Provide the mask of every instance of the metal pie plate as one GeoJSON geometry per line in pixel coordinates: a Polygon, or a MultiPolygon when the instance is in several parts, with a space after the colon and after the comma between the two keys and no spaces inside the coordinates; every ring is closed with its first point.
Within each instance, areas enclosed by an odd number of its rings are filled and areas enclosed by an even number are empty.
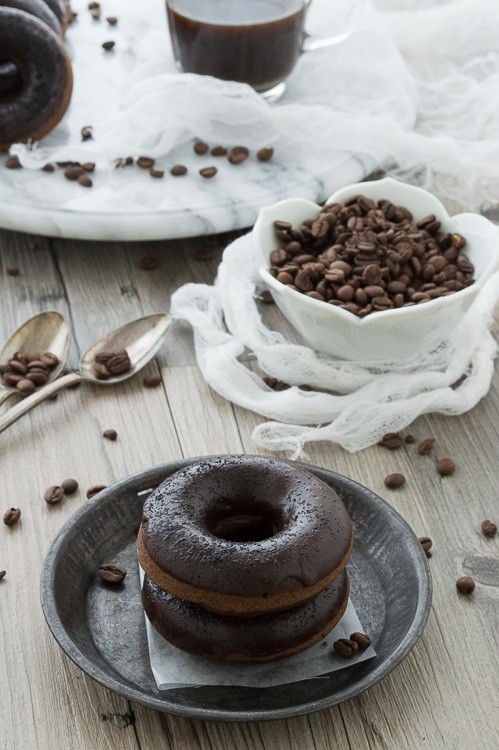
{"type": "Polygon", "coordinates": [[[51,632],[62,649],[80,668],[104,686],[131,700],[157,710],[192,718],[231,721],[276,719],[313,712],[352,698],[376,683],[388,674],[405,658],[420,636],[427,619],[431,603],[431,584],[426,556],[415,534],[401,516],[377,495],[354,481],[336,473],[306,464],[298,464],[332,486],[345,503],[354,526],[354,548],[348,568],[351,582],[351,597],[365,631],[372,637],[377,654],[374,658],[322,677],[269,688],[207,686],[158,691],[151,671],[141,599],[136,549],[136,538],[147,488],[156,486],[169,475],[199,459],[194,458],[170,463],[142,471],[107,488],[86,504],[66,523],[53,543],[44,563],[41,580],[41,598],[44,613],[51,632]],[[118,592],[107,587],[96,577],[96,569],[103,561],[123,564],[128,572],[124,588],[118,592]]]}

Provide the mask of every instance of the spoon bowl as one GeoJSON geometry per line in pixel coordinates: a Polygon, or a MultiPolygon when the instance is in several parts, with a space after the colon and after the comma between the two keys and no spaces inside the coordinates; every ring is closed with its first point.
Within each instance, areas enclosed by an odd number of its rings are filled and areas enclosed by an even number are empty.
{"type": "MultiPolygon", "coordinates": [[[[0,365],[6,365],[18,351],[29,351],[50,352],[58,357],[59,362],[56,367],[47,373],[49,382],[54,381],[62,371],[67,359],[70,343],[69,327],[61,314],[55,311],[45,311],[29,319],[12,334],[0,352],[0,365]]],[[[0,373],[0,404],[13,395],[22,395],[16,388],[6,384],[3,375],[0,373]]]]}
{"type": "Polygon", "coordinates": [[[69,373],[44,386],[25,398],[0,417],[0,433],[35,406],[64,388],[81,381],[85,381],[100,385],[114,385],[131,377],[141,369],[152,359],[159,349],[169,329],[171,321],[170,316],[164,313],[156,313],[133,321],[108,334],[93,344],[82,356],[80,362],[80,371],[69,373]],[[120,349],[126,349],[132,366],[125,372],[118,375],[112,375],[104,380],[97,378],[93,370],[96,354],[105,351],[116,351],[120,349]]]}

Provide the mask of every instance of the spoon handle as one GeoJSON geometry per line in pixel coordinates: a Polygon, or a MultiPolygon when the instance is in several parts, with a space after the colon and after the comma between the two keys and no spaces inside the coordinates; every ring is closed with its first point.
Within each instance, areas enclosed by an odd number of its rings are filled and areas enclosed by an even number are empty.
{"type": "Polygon", "coordinates": [[[37,405],[59,391],[83,379],[79,373],[69,373],[44,386],[25,398],[0,417],[0,433],[37,405]]]}
{"type": "Polygon", "coordinates": [[[11,397],[11,396],[16,395],[20,396],[21,394],[17,389],[11,388],[4,388],[0,393],[0,405],[2,404],[11,397]]]}

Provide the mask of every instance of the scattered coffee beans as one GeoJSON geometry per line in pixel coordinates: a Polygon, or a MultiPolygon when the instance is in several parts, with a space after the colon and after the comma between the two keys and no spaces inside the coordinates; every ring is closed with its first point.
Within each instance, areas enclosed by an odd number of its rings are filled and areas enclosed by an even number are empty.
{"type": "Polygon", "coordinates": [[[145,387],[152,388],[159,386],[162,382],[160,374],[153,374],[151,375],[146,375],[143,379],[143,384],[145,387]]]}
{"type": "Polygon", "coordinates": [[[93,139],[92,129],[93,129],[91,125],[86,125],[80,130],[82,142],[83,141],[89,141],[92,137],[93,139]]]}
{"type": "Polygon", "coordinates": [[[173,176],[182,176],[186,174],[188,170],[186,166],[179,164],[175,164],[177,165],[172,166],[170,170],[170,174],[173,176]]]}
{"type": "Polygon", "coordinates": [[[272,304],[274,303],[274,299],[270,291],[268,290],[263,290],[261,293],[260,297],[261,301],[265,303],[266,304],[272,304]]]}
{"type": "Polygon", "coordinates": [[[445,457],[438,460],[437,465],[437,470],[440,476],[449,476],[453,474],[456,468],[454,461],[451,458],[445,457]]]}
{"type": "Polygon", "coordinates": [[[103,432],[103,437],[111,441],[116,441],[118,436],[118,433],[113,429],[108,429],[103,432]]]}
{"type": "Polygon", "coordinates": [[[370,647],[371,643],[370,637],[363,633],[355,632],[350,635],[350,640],[356,642],[360,650],[365,650],[370,647]]]}
{"type": "Polygon", "coordinates": [[[86,495],[87,499],[91,499],[92,498],[101,491],[106,488],[106,485],[102,484],[97,484],[92,486],[87,490],[86,495]]]}
{"type": "Polygon", "coordinates": [[[258,151],[256,155],[258,160],[261,161],[269,161],[272,157],[274,153],[274,148],[270,148],[266,147],[268,148],[263,148],[258,151]]]}
{"type": "Polygon", "coordinates": [[[200,141],[199,141],[194,144],[193,149],[195,153],[199,155],[203,155],[207,153],[209,149],[209,147],[207,143],[200,141]]]}
{"type": "Polygon", "coordinates": [[[342,308],[360,317],[379,311],[419,304],[462,290],[473,283],[474,268],[467,256],[460,252],[466,241],[460,235],[440,232],[440,223],[433,214],[414,224],[412,214],[404,207],[396,206],[387,200],[374,201],[359,194],[346,201],[345,205],[335,203],[326,205],[317,217],[306,220],[297,228],[285,221],[274,221],[274,227],[280,246],[270,254],[270,272],[281,282],[301,293],[342,308]]]}
{"type": "Polygon", "coordinates": [[[342,657],[348,659],[353,657],[360,649],[359,645],[356,641],[349,639],[343,638],[338,640],[333,643],[333,647],[337,654],[342,657]]]}
{"type": "Polygon", "coordinates": [[[385,477],[384,483],[387,488],[392,489],[397,489],[401,487],[405,484],[406,480],[404,475],[400,473],[393,473],[385,477]]]}
{"type": "Polygon", "coordinates": [[[4,364],[0,364],[0,374],[7,386],[15,387],[21,394],[27,394],[33,391],[38,387],[46,384],[49,378],[50,373],[58,366],[59,360],[56,355],[49,352],[40,353],[32,351],[33,352],[16,352],[11,360],[4,364]]]}
{"type": "Polygon", "coordinates": [[[97,353],[94,358],[93,369],[95,376],[99,379],[107,379],[112,376],[117,376],[129,372],[131,368],[131,361],[125,348],[117,351],[102,351],[97,353]]]}
{"type": "Polygon", "coordinates": [[[75,494],[78,489],[79,485],[75,479],[69,478],[60,483],[65,495],[70,495],[75,494]]]}
{"type": "Polygon", "coordinates": [[[413,435],[412,434],[408,434],[405,438],[405,443],[409,444],[413,444],[415,443],[415,439],[413,435]]]}
{"type": "Polygon", "coordinates": [[[418,447],[418,453],[421,455],[429,455],[432,451],[436,441],[435,438],[427,438],[420,443],[418,447]]]}
{"type": "Polygon", "coordinates": [[[226,147],[221,146],[216,146],[211,149],[210,154],[217,157],[222,156],[226,156],[228,152],[226,147]]]}
{"type": "Polygon", "coordinates": [[[10,526],[14,525],[20,520],[21,514],[21,510],[18,508],[13,508],[13,507],[6,510],[3,516],[3,521],[5,525],[10,526]]]}
{"type": "Polygon", "coordinates": [[[199,173],[203,178],[208,179],[212,178],[216,175],[218,171],[216,167],[212,166],[208,167],[206,167],[199,170],[199,173]]]}
{"type": "Polygon", "coordinates": [[[497,525],[493,522],[489,520],[484,520],[481,524],[481,530],[484,536],[491,538],[495,537],[497,530],[497,525]]]}
{"type": "Polygon", "coordinates": [[[456,587],[459,593],[467,595],[471,594],[475,589],[475,582],[473,578],[469,576],[464,576],[459,578],[456,582],[456,587]]]}
{"type": "Polygon", "coordinates": [[[99,566],[97,573],[100,579],[109,584],[118,586],[122,584],[126,576],[127,572],[125,568],[112,563],[104,564],[99,566]]]}
{"type": "Polygon", "coordinates": [[[118,18],[114,16],[108,16],[106,19],[107,23],[112,26],[115,26],[118,22],[118,18]]]}
{"type": "Polygon", "coordinates": [[[59,485],[55,486],[51,486],[45,491],[44,495],[44,499],[47,504],[51,505],[55,504],[59,502],[63,499],[65,493],[63,487],[59,485]]]}
{"type": "Polygon", "coordinates": [[[20,162],[18,157],[16,156],[8,156],[6,160],[5,161],[5,167],[9,169],[18,169],[22,168],[21,162],[20,162]]]}
{"type": "Polygon", "coordinates": [[[140,168],[149,170],[149,169],[153,168],[155,163],[155,159],[151,157],[145,156],[141,156],[137,159],[136,163],[140,168]]]}
{"type": "Polygon", "coordinates": [[[106,51],[112,51],[115,46],[115,41],[109,40],[110,41],[105,41],[102,45],[103,49],[106,51]]]}
{"type": "Polygon", "coordinates": [[[392,450],[400,448],[404,443],[403,438],[397,433],[388,433],[383,436],[382,441],[379,441],[378,445],[392,450]]]}
{"type": "Polygon", "coordinates": [[[432,540],[428,537],[420,537],[419,540],[426,555],[429,559],[432,555],[431,551],[432,545],[432,540]]]}
{"type": "Polygon", "coordinates": [[[231,164],[236,165],[240,164],[246,160],[249,155],[249,151],[246,147],[242,146],[238,146],[231,149],[228,156],[228,159],[231,164]]]}

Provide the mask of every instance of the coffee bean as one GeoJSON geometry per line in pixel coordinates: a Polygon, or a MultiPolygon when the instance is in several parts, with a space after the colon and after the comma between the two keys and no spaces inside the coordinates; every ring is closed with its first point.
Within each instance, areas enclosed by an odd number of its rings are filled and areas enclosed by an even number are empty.
{"type": "Polygon", "coordinates": [[[28,372],[28,367],[24,363],[17,360],[10,360],[8,364],[11,372],[15,374],[24,375],[28,372]]]}
{"type": "Polygon", "coordinates": [[[496,536],[497,530],[497,525],[493,522],[489,520],[484,520],[481,524],[481,530],[484,536],[492,538],[496,536]]]}
{"type": "Polygon", "coordinates": [[[64,174],[65,178],[70,181],[77,181],[79,177],[83,175],[84,171],[83,167],[76,165],[70,165],[65,169],[64,174]]]}
{"type": "Polygon", "coordinates": [[[159,386],[162,382],[161,376],[158,374],[151,374],[153,375],[148,375],[143,378],[143,385],[148,388],[153,388],[159,386]]]}
{"type": "Polygon", "coordinates": [[[52,173],[55,171],[55,167],[53,164],[49,163],[47,163],[41,168],[43,172],[52,173]]]}
{"type": "Polygon", "coordinates": [[[359,645],[356,641],[344,638],[341,638],[333,643],[333,647],[337,654],[342,657],[349,659],[359,652],[359,645]]]}
{"type": "Polygon", "coordinates": [[[137,159],[136,163],[141,169],[145,169],[149,170],[153,167],[155,163],[155,159],[151,157],[145,156],[141,156],[137,159]]]}
{"type": "Polygon", "coordinates": [[[228,159],[231,164],[236,165],[240,164],[246,160],[249,155],[249,151],[246,147],[242,146],[238,146],[231,149],[228,156],[228,159]]]}
{"type": "Polygon", "coordinates": [[[27,378],[23,378],[23,379],[19,381],[16,385],[17,390],[24,394],[28,394],[35,390],[35,384],[32,380],[27,378]]]}
{"type": "Polygon", "coordinates": [[[111,585],[118,586],[122,584],[126,576],[127,572],[125,568],[112,563],[107,563],[99,566],[97,573],[101,580],[111,585]]]}
{"type": "Polygon", "coordinates": [[[0,570],[0,581],[4,579],[6,575],[6,571],[4,570],[0,570]]]}
{"type": "Polygon", "coordinates": [[[435,438],[427,438],[420,443],[418,447],[418,453],[421,455],[429,455],[432,451],[436,441],[435,438]]]}
{"type": "Polygon", "coordinates": [[[79,485],[75,479],[69,478],[60,483],[65,495],[70,495],[75,494],[78,489],[79,485]]]}
{"type": "Polygon", "coordinates": [[[258,160],[261,161],[269,161],[272,157],[274,153],[274,149],[270,147],[266,147],[257,151],[256,155],[258,160]]]}
{"type": "Polygon", "coordinates": [[[385,477],[384,483],[387,488],[392,489],[397,489],[401,487],[405,484],[406,480],[404,475],[400,473],[393,473],[385,477]]]}
{"type": "Polygon", "coordinates": [[[397,433],[388,433],[383,436],[382,441],[379,441],[378,445],[392,450],[400,448],[404,443],[403,438],[397,433]]]}
{"type": "Polygon", "coordinates": [[[115,26],[118,22],[118,18],[115,16],[108,16],[106,19],[107,23],[112,26],[115,26]]]}
{"type": "Polygon", "coordinates": [[[78,184],[86,188],[90,188],[93,186],[93,182],[91,178],[86,174],[83,174],[78,177],[78,184]]]}
{"type": "Polygon", "coordinates": [[[16,267],[8,266],[5,270],[8,276],[19,276],[21,273],[20,269],[16,267]]]}
{"type": "Polygon", "coordinates": [[[51,369],[53,369],[58,366],[59,362],[59,358],[51,352],[44,352],[39,359],[42,363],[51,369]]]}
{"type": "Polygon", "coordinates": [[[412,434],[408,434],[405,438],[405,443],[410,444],[414,444],[415,442],[415,438],[412,434]]]}
{"type": "Polygon", "coordinates": [[[92,139],[93,137],[93,130],[92,126],[85,126],[83,127],[82,127],[80,132],[82,141],[86,141],[92,139]]]}
{"type": "Polygon", "coordinates": [[[114,161],[115,167],[119,169],[133,165],[134,161],[133,157],[129,156],[125,158],[119,158],[114,161]]]}
{"type": "Polygon", "coordinates": [[[140,260],[138,265],[141,269],[146,271],[155,270],[159,267],[160,263],[158,258],[151,256],[145,256],[140,260]]]}
{"type": "Polygon", "coordinates": [[[188,170],[186,169],[188,168],[183,165],[179,164],[172,166],[170,170],[170,174],[173,176],[182,176],[186,174],[188,170]]]}
{"type": "Polygon", "coordinates": [[[471,594],[475,589],[475,582],[473,578],[469,576],[464,576],[459,578],[456,582],[456,587],[459,593],[467,595],[471,594]]]}
{"type": "Polygon", "coordinates": [[[360,650],[365,650],[370,647],[371,643],[371,638],[365,634],[360,632],[355,632],[350,635],[350,640],[358,644],[360,650]]]}
{"type": "Polygon", "coordinates": [[[59,502],[63,499],[64,495],[64,489],[59,485],[54,486],[50,486],[45,492],[43,497],[46,503],[50,505],[55,504],[59,502]]]}
{"type": "Polygon", "coordinates": [[[17,156],[8,156],[6,160],[5,161],[5,167],[9,169],[18,169],[22,168],[21,162],[17,156]]]}
{"type": "Polygon", "coordinates": [[[19,520],[21,516],[21,510],[18,508],[11,507],[4,513],[3,517],[3,521],[5,525],[10,526],[15,525],[19,520]]]}
{"type": "Polygon", "coordinates": [[[203,178],[208,179],[213,178],[217,173],[217,168],[213,166],[209,167],[206,167],[199,170],[199,173],[203,178]]]}
{"type": "Polygon", "coordinates": [[[108,429],[103,432],[103,437],[111,441],[116,441],[118,435],[115,429],[108,429]]]}
{"type": "Polygon", "coordinates": [[[207,143],[200,141],[199,141],[194,144],[193,149],[195,153],[199,155],[203,155],[207,153],[209,149],[209,147],[207,143]]]}
{"type": "Polygon", "coordinates": [[[222,156],[226,156],[228,152],[228,151],[225,147],[221,146],[216,146],[211,149],[210,154],[217,157],[222,156]]]}
{"type": "Polygon", "coordinates": [[[431,553],[430,551],[432,547],[432,540],[428,537],[420,537],[419,540],[427,557],[431,557],[431,553]]]}
{"type": "Polygon", "coordinates": [[[150,176],[156,179],[163,178],[164,174],[164,171],[159,169],[151,168],[149,171],[150,176]]]}
{"type": "Polygon", "coordinates": [[[112,51],[115,46],[115,41],[111,40],[103,42],[102,45],[102,46],[105,51],[112,51]]]}
{"type": "Polygon", "coordinates": [[[106,488],[106,485],[100,484],[95,484],[97,485],[93,485],[87,490],[86,495],[87,499],[91,499],[92,498],[97,494],[106,488]]]}
{"type": "Polygon", "coordinates": [[[94,374],[96,378],[102,380],[110,378],[110,372],[106,365],[94,362],[92,368],[94,374]]]}
{"type": "Polygon", "coordinates": [[[456,468],[454,461],[450,457],[445,457],[438,460],[437,465],[437,469],[438,473],[442,476],[449,476],[453,474],[456,468]]]}
{"type": "Polygon", "coordinates": [[[261,301],[265,303],[266,304],[272,304],[275,302],[273,297],[270,291],[268,290],[263,290],[261,293],[260,297],[261,301]]]}
{"type": "Polygon", "coordinates": [[[23,379],[23,375],[17,375],[13,373],[6,373],[3,377],[3,379],[6,384],[7,385],[11,387],[16,387],[18,382],[19,382],[23,379]]]}
{"type": "Polygon", "coordinates": [[[129,357],[127,353],[123,354],[116,354],[110,358],[107,362],[106,366],[110,374],[115,376],[123,374],[127,372],[131,369],[131,362],[129,357]]]}
{"type": "Polygon", "coordinates": [[[100,7],[95,7],[91,9],[90,12],[91,15],[94,20],[99,20],[101,16],[101,11],[100,7]]]}

